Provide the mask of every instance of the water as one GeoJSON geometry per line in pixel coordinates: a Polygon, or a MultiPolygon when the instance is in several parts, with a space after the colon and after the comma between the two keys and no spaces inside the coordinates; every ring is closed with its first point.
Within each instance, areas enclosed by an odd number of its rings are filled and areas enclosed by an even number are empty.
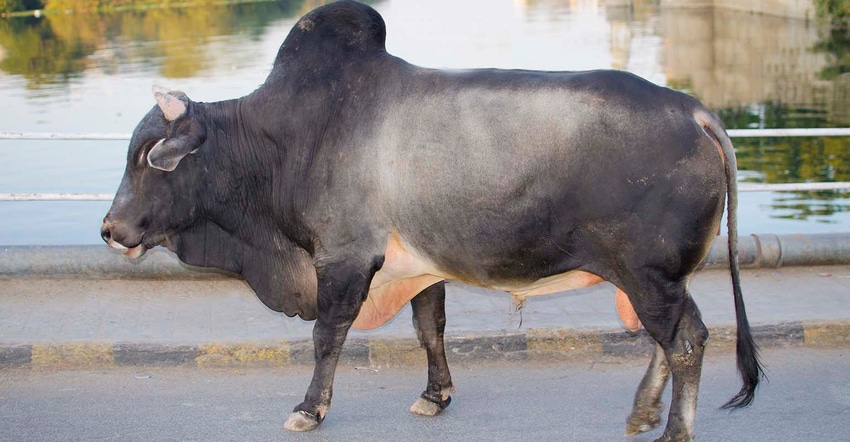
{"type": "MultiPolygon", "coordinates": [[[[722,116],[730,128],[785,127],[841,127],[850,125],[850,79],[839,55],[850,48],[842,34],[834,35],[811,21],[760,15],[709,8],[661,8],[657,2],[538,0],[385,0],[370,3],[383,15],[388,27],[387,48],[392,53],[420,65],[434,67],[488,67],[567,70],[610,68],[627,69],[655,82],[696,95],[722,116]]],[[[156,84],[186,91],[194,100],[212,101],[246,95],[264,81],[279,45],[298,18],[322,2],[294,0],[242,5],[153,10],[107,14],[77,14],[0,20],[0,131],[51,132],[129,132],[153,104],[149,86],[156,84]]],[[[0,141],[0,192],[114,192],[124,171],[126,141],[0,141]]],[[[763,182],[850,181],[850,141],[846,139],[736,139],[742,180],[763,182]]],[[[742,193],[740,200],[740,232],[745,233],[806,233],[850,230],[850,192],[742,193]]],[[[99,244],[99,227],[108,202],[0,202],[0,244],[99,244]]]]}

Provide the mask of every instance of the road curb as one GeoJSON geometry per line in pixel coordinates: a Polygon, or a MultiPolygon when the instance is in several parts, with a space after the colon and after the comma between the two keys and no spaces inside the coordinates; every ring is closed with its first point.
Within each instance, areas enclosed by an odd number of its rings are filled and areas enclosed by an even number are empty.
{"type": "MultiPolygon", "coordinates": [[[[279,340],[266,342],[221,342],[190,344],[127,343],[102,341],[84,342],[15,344],[0,344],[0,369],[64,370],[75,369],[103,369],[132,366],[147,367],[236,368],[306,366],[314,364],[312,342],[279,340]]],[[[605,356],[622,357],[651,354],[655,344],[645,331],[634,333],[612,330],[530,329],[524,332],[496,335],[468,335],[446,336],[447,359],[451,362],[514,360],[546,361],[605,356]]],[[[752,330],[756,341],[761,348],[801,346],[823,348],[850,348],[850,321],[805,321],[756,326],[752,330]]],[[[351,339],[345,343],[340,362],[345,365],[379,367],[422,366],[427,360],[416,339],[403,338],[373,337],[351,339]]],[[[730,326],[710,327],[709,351],[735,351],[735,328],[730,326]]]]}

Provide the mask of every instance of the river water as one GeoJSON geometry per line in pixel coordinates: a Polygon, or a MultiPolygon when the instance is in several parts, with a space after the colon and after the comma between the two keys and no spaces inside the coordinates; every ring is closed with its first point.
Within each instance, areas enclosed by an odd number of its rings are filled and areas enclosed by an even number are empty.
{"type": "MultiPolygon", "coordinates": [[[[813,20],[736,12],[720,8],[679,8],[660,1],[520,0],[385,0],[370,2],[383,15],[388,27],[387,51],[422,66],[456,68],[488,67],[563,70],[610,68],[630,70],[654,82],[691,93],[720,114],[729,128],[800,127],[850,127],[850,78],[840,56],[850,50],[846,37],[824,28],[813,20]]],[[[196,101],[213,101],[246,95],[264,81],[279,45],[297,19],[322,1],[287,0],[251,4],[128,11],[108,14],[80,13],[0,20],[0,132],[85,132],[128,133],[153,104],[150,87],[155,84],[185,91],[196,101]]],[[[0,141],[0,192],[114,192],[123,172],[127,145],[124,141],[0,141]]],[[[736,139],[742,181],[765,182],[850,181],[850,138],[736,139]]],[[[823,192],[744,193],[740,196],[740,233],[801,233],[850,231],[850,192],[823,192]]],[[[41,244],[98,244],[100,222],[110,203],[104,202],[0,202],[0,245],[41,244]]]]}

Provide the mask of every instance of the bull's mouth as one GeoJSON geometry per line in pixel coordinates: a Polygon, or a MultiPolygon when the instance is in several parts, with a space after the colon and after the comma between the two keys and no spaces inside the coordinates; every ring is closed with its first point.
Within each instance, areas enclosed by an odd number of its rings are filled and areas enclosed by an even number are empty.
{"type": "Polygon", "coordinates": [[[160,244],[160,240],[165,240],[165,235],[150,235],[146,232],[142,232],[139,236],[138,240],[134,241],[136,245],[124,245],[128,241],[125,234],[119,236],[124,240],[116,240],[113,231],[114,225],[108,219],[108,214],[101,227],[101,236],[108,246],[119,251],[124,255],[134,260],[142,257],[148,249],[155,247],[160,244]]]}
{"type": "Polygon", "coordinates": [[[122,255],[123,254],[131,259],[137,259],[142,257],[147,251],[147,247],[143,244],[140,244],[136,246],[122,251],[122,255]]]}
{"type": "Polygon", "coordinates": [[[117,250],[121,251],[122,254],[129,257],[131,259],[137,259],[143,256],[149,248],[143,243],[137,245],[132,247],[128,247],[123,245],[116,241],[110,240],[108,243],[109,246],[117,250]]]}

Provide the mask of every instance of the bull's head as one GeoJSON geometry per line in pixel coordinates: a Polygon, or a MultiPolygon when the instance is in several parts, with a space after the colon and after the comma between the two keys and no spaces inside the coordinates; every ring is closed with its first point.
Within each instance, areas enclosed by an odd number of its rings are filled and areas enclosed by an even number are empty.
{"type": "MultiPolygon", "coordinates": [[[[185,263],[196,266],[209,267],[240,273],[267,306],[290,316],[297,314],[306,319],[316,319],[316,275],[310,255],[303,249],[298,247],[282,232],[270,227],[271,213],[258,214],[251,222],[234,223],[252,227],[241,236],[221,226],[231,224],[213,216],[213,212],[228,213],[230,217],[244,215],[243,209],[258,195],[236,185],[241,180],[227,173],[210,173],[205,170],[216,169],[211,160],[213,156],[227,156],[206,132],[206,114],[201,105],[190,101],[184,94],[155,89],[156,106],[145,116],[135,130],[131,139],[125,172],[111,208],[103,222],[101,233],[105,242],[132,258],[141,257],[148,249],[164,244],[185,263]],[[216,193],[216,189],[230,189],[245,204],[232,208],[222,201],[226,198],[216,193]]],[[[240,165],[238,169],[253,176],[258,172],[252,166],[240,165]]],[[[233,162],[225,158],[228,167],[235,167],[233,162]]]]}
{"type": "Polygon", "coordinates": [[[193,189],[197,186],[196,173],[190,170],[182,170],[174,172],[184,157],[200,148],[206,137],[204,127],[192,117],[194,105],[183,93],[170,92],[154,87],[154,94],[157,104],[143,119],[136,128],[131,139],[125,172],[111,208],[104,219],[101,231],[102,237],[107,244],[133,258],[141,257],[148,249],[164,243],[169,236],[184,229],[193,223],[197,209],[193,189]]]}

